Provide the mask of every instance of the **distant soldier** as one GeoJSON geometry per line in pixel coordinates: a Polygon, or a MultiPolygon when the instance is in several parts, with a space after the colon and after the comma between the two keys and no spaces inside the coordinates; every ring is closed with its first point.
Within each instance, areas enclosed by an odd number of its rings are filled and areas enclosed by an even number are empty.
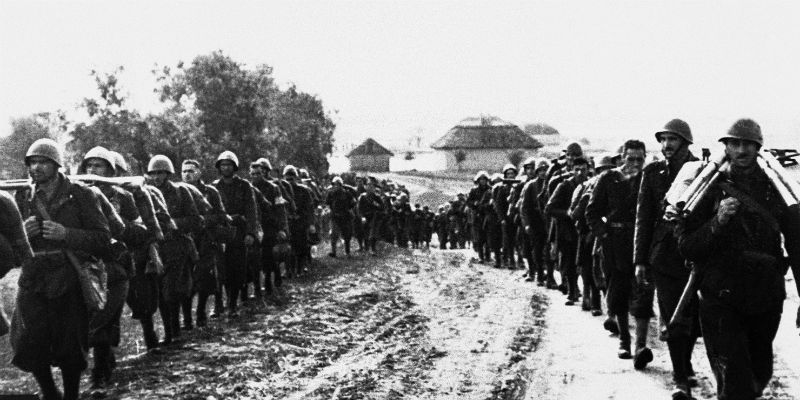
{"type": "Polygon", "coordinates": [[[503,180],[497,184],[493,190],[493,206],[502,226],[502,255],[503,261],[508,267],[512,269],[516,267],[515,253],[516,241],[516,227],[512,215],[509,214],[509,199],[512,193],[514,182],[518,172],[517,168],[511,164],[506,164],[503,169],[503,180]]]}
{"type": "Polygon", "coordinates": [[[444,206],[440,206],[434,218],[434,229],[437,234],[437,238],[439,243],[439,248],[443,250],[447,249],[448,236],[448,227],[447,212],[444,206]]]}
{"type": "Polygon", "coordinates": [[[604,171],[616,167],[612,156],[606,155],[601,158],[594,170],[594,176],[580,184],[573,193],[569,211],[569,215],[575,225],[578,235],[576,262],[583,284],[583,292],[582,311],[591,311],[593,316],[602,316],[600,290],[594,276],[594,259],[593,255],[595,238],[592,234],[585,216],[585,210],[595,184],[604,171]]]}
{"type": "Polygon", "coordinates": [[[353,223],[357,201],[353,192],[345,188],[341,177],[333,177],[331,188],[327,195],[326,201],[331,210],[332,218],[331,251],[330,256],[337,257],[337,252],[336,248],[340,237],[344,240],[345,255],[350,256],[350,247],[353,230],[353,223]]]}
{"type": "Polygon", "coordinates": [[[652,304],[653,298],[652,285],[637,285],[634,277],[633,254],[633,242],[636,207],[642,168],[645,160],[645,144],[637,140],[628,140],[623,147],[623,165],[602,174],[595,185],[586,208],[586,218],[593,234],[603,241],[604,261],[607,273],[607,302],[609,315],[616,317],[620,340],[618,354],[621,359],[631,359],[628,312],[632,314],[636,320],[636,348],[634,366],[641,369],[652,360],[652,352],[647,346],[647,337],[649,321],[654,315],[652,304]]]}
{"type": "Polygon", "coordinates": [[[420,248],[423,242],[425,223],[425,215],[419,203],[416,203],[413,210],[411,228],[411,236],[413,248],[417,249],[420,248]]]}
{"type": "Polygon", "coordinates": [[[490,257],[486,250],[486,244],[487,240],[483,222],[484,222],[486,208],[481,206],[481,202],[486,192],[491,190],[490,183],[490,177],[486,171],[479,171],[476,175],[473,181],[475,185],[470,191],[466,200],[466,207],[472,211],[473,218],[472,233],[473,248],[477,253],[481,263],[486,262],[490,257]]]}
{"type": "Polygon", "coordinates": [[[794,276],[800,276],[800,224],[796,209],[789,210],[756,158],[764,142],[760,126],[754,120],[742,119],[737,121],[720,140],[725,146],[725,153],[730,162],[730,169],[722,175],[699,202],[691,215],[679,222],[676,230],[680,252],[695,263],[701,275],[699,286],[700,296],[699,312],[703,338],[711,367],[716,378],[718,399],[759,399],[772,376],[774,359],[772,343],[778,330],[786,294],[784,274],[790,264],[794,276]]]}
{"type": "Polygon", "coordinates": [[[25,162],[33,183],[31,189],[18,191],[15,197],[24,221],[25,231],[34,252],[32,262],[23,264],[17,294],[17,305],[11,328],[11,343],[14,353],[12,364],[33,374],[40,388],[40,395],[46,399],[78,399],[81,373],[87,366],[89,316],[78,281],[76,268],[65,252],[84,260],[91,257],[100,258],[108,248],[111,237],[109,227],[94,191],[81,184],[71,182],[59,169],[61,165],[61,154],[56,142],[50,139],[39,139],[32,144],[26,153],[25,162]],[[63,379],[63,398],[54,382],[50,366],[60,367],[63,379]]]}
{"type": "Polygon", "coordinates": [[[170,159],[163,155],[155,155],[148,164],[147,173],[154,186],[163,194],[164,200],[175,229],[170,229],[165,232],[165,240],[160,244],[161,255],[164,265],[164,274],[161,279],[159,305],[165,332],[164,344],[171,344],[173,340],[180,336],[180,316],[181,304],[191,293],[193,283],[191,273],[194,262],[192,257],[197,251],[190,236],[202,226],[202,219],[193,199],[191,192],[184,186],[173,183],[168,178],[176,172],[170,159]]]}
{"type": "Polygon", "coordinates": [[[527,281],[533,281],[535,276],[539,286],[548,285],[551,289],[557,286],[553,277],[553,265],[549,263],[545,274],[544,253],[546,238],[546,224],[542,205],[539,200],[539,196],[545,184],[547,169],[549,165],[546,160],[537,161],[532,156],[523,162],[524,173],[529,177],[521,192],[519,202],[519,211],[521,223],[525,234],[523,246],[523,250],[528,260],[528,272],[527,281]]]}
{"type": "Polygon", "coordinates": [[[294,269],[297,274],[304,274],[308,272],[308,266],[311,260],[311,246],[309,242],[309,237],[316,232],[316,228],[314,224],[314,211],[315,207],[312,191],[305,185],[301,183],[297,169],[291,165],[287,165],[284,169],[283,174],[286,180],[290,183],[293,194],[296,207],[296,216],[289,221],[289,225],[291,233],[292,248],[295,256],[295,262],[294,269]]]}
{"type": "MultiPolygon", "coordinates": [[[[204,222],[203,229],[194,234],[194,238],[199,254],[199,259],[195,265],[194,286],[198,296],[196,312],[196,323],[199,328],[207,325],[207,314],[206,307],[208,298],[213,295],[221,305],[222,290],[221,286],[224,275],[222,260],[224,243],[232,231],[231,219],[226,212],[222,199],[217,189],[213,185],[207,184],[201,179],[200,161],[189,159],[182,162],[182,180],[199,190],[211,207],[203,216],[204,222]]],[[[191,296],[188,300],[189,310],[191,305],[191,296]]],[[[184,302],[184,312],[186,312],[186,302],[184,302]]]]}
{"type": "Polygon", "coordinates": [[[366,191],[359,196],[358,203],[358,207],[359,213],[365,221],[363,221],[365,226],[365,235],[367,238],[367,245],[373,255],[376,255],[376,246],[379,232],[380,222],[382,216],[384,212],[384,204],[378,191],[377,182],[374,178],[370,178],[367,183],[366,191]]]}
{"type": "Polygon", "coordinates": [[[263,270],[266,279],[265,290],[268,295],[273,295],[276,288],[282,286],[282,279],[278,263],[273,252],[275,246],[288,240],[289,225],[288,227],[289,203],[282,189],[277,181],[269,178],[269,174],[272,169],[270,161],[265,158],[260,158],[251,164],[251,174],[253,186],[261,192],[268,204],[262,215],[261,222],[263,236],[261,249],[263,270]]]}
{"type": "Polygon", "coordinates": [[[226,211],[231,216],[235,230],[235,236],[225,244],[225,288],[227,296],[229,318],[238,318],[237,300],[240,295],[246,298],[247,294],[247,284],[248,256],[253,257],[251,247],[257,245],[257,241],[259,225],[256,199],[253,187],[249,182],[239,177],[236,173],[239,169],[239,159],[232,151],[224,151],[218,157],[215,164],[220,176],[213,184],[219,192],[226,211]]]}
{"type": "Polygon", "coordinates": [[[572,160],[572,167],[571,176],[557,185],[545,206],[545,215],[551,218],[555,227],[556,236],[555,244],[559,257],[559,266],[562,276],[562,281],[566,282],[568,290],[567,305],[572,305],[578,300],[579,294],[576,260],[578,244],[578,233],[575,226],[568,213],[574,191],[577,187],[588,179],[588,161],[581,156],[572,160]]]}
{"type": "Polygon", "coordinates": [[[480,207],[483,216],[482,227],[484,231],[486,239],[486,261],[489,261],[491,252],[494,254],[495,268],[502,268],[503,264],[502,249],[503,240],[502,231],[502,219],[494,205],[495,197],[501,197],[497,193],[501,191],[503,186],[503,175],[496,173],[492,175],[490,180],[491,190],[485,192],[480,202],[480,207]]]}
{"type": "Polygon", "coordinates": [[[409,222],[412,217],[412,210],[408,202],[408,197],[405,193],[401,193],[398,197],[391,211],[395,227],[395,240],[398,247],[407,248],[411,229],[411,225],[409,222]]]}
{"type": "MultiPolygon", "coordinates": [[[[666,206],[666,194],[681,168],[686,162],[699,160],[688,150],[693,141],[692,133],[688,124],[680,119],[673,119],[655,134],[666,160],[653,162],[644,168],[638,198],[635,234],[634,239],[634,262],[636,270],[637,281],[642,284],[653,278],[656,286],[662,326],[666,327],[674,313],[689,276],[686,260],[680,255],[674,233],[674,225],[663,219],[666,206]]],[[[693,373],[691,362],[691,355],[699,333],[699,323],[697,313],[698,300],[695,296],[688,311],[690,325],[681,331],[674,330],[664,332],[673,366],[673,380],[676,385],[676,396],[687,399],[691,398],[689,378],[693,373]]]]}
{"type": "Polygon", "coordinates": [[[430,210],[428,206],[423,206],[424,223],[423,230],[423,240],[425,248],[429,248],[432,239],[432,235],[434,230],[434,222],[435,214],[430,210]]]}

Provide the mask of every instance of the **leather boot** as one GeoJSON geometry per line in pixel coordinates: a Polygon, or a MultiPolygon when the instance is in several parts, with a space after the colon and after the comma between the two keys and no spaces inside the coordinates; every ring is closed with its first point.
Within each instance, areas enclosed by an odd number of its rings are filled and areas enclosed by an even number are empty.
{"type": "Polygon", "coordinates": [[[647,346],[647,338],[649,327],[649,318],[637,318],[635,330],[636,336],[636,347],[634,361],[634,368],[638,370],[644,369],[647,365],[647,364],[653,360],[653,353],[647,346]]]}

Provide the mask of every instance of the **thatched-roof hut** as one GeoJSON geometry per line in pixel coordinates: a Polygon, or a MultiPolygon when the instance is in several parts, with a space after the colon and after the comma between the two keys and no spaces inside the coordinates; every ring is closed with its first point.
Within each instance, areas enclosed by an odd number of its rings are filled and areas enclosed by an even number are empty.
{"type": "Polygon", "coordinates": [[[533,155],[537,149],[543,146],[536,139],[526,133],[516,125],[495,117],[467,118],[461,121],[430,146],[439,151],[445,152],[447,169],[477,170],[482,169],[497,171],[510,162],[516,163],[529,156],[533,155]]]}
{"type": "Polygon", "coordinates": [[[350,170],[355,171],[389,172],[389,160],[394,154],[371,138],[368,138],[360,145],[347,154],[350,161],[350,170]]]}

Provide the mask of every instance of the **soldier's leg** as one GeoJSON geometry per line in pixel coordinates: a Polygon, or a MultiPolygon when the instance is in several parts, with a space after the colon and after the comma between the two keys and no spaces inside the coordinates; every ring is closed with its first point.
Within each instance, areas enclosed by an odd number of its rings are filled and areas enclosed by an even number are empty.
{"type": "MultiPolygon", "coordinates": [[[[165,297],[165,290],[164,284],[160,285],[158,307],[162,322],[164,331],[164,339],[163,344],[168,345],[172,343],[174,335],[171,322],[172,320],[170,306],[170,304],[165,297]]],[[[163,281],[163,277],[161,280],[163,281]]]]}
{"type": "Polygon", "coordinates": [[[778,330],[782,313],[782,301],[776,308],[765,313],[748,318],[747,325],[750,348],[752,367],[756,382],[758,395],[761,395],[773,375],[773,363],[774,357],[772,345],[778,330]]]}
{"type": "Polygon", "coordinates": [[[62,399],[62,395],[58,390],[55,384],[51,369],[49,365],[35,369],[37,370],[32,371],[35,380],[36,380],[40,390],[41,398],[46,400],[51,399],[62,399]]]}
{"type": "Polygon", "coordinates": [[[666,340],[673,371],[673,380],[680,391],[689,394],[689,378],[693,373],[691,366],[691,356],[699,329],[698,312],[698,300],[695,296],[685,311],[684,316],[681,320],[686,322],[679,326],[680,329],[666,329],[676,308],[684,288],[688,279],[675,277],[663,274],[655,270],[653,276],[657,295],[660,319],[665,329],[661,336],[666,340]]]}
{"type": "Polygon", "coordinates": [[[339,220],[334,219],[333,221],[331,234],[330,239],[331,252],[329,254],[330,257],[337,257],[337,247],[341,234],[341,224],[339,220]]]}
{"type": "Polygon", "coordinates": [[[62,367],[61,370],[64,392],[63,400],[78,400],[80,396],[80,380],[82,371],[81,369],[69,366],[71,367],[62,367]]]}
{"type": "Polygon", "coordinates": [[[559,244],[559,256],[562,274],[562,282],[566,285],[567,293],[567,298],[566,305],[574,305],[578,298],[577,276],[576,257],[576,242],[564,242],[559,244]]]}
{"type": "Polygon", "coordinates": [[[645,368],[647,364],[653,360],[653,356],[652,352],[647,346],[647,342],[650,321],[655,315],[653,310],[654,288],[651,277],[650,269],[648,269],[648,284],[638,284],[634,277],[631,283],[632,290],[631,305],[631,313],[634,317],[636,321],[636,331],[634,367],[637,369],[641,369],[645,368]]]}

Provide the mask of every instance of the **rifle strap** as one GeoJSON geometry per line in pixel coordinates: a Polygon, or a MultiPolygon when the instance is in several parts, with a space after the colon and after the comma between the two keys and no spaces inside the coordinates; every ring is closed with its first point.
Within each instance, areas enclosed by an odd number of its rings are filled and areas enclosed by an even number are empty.
{"type": "Polygon", "coordinates": [[[769,225],[771,229],[777,231],[780,229],[778,220],[764,207],[749,195],[738,189],[728,182],[719,182],[718,184],[722,189],[733,197],[740,201],[746,206],[763,218],[765,222],[769,225]]]}

